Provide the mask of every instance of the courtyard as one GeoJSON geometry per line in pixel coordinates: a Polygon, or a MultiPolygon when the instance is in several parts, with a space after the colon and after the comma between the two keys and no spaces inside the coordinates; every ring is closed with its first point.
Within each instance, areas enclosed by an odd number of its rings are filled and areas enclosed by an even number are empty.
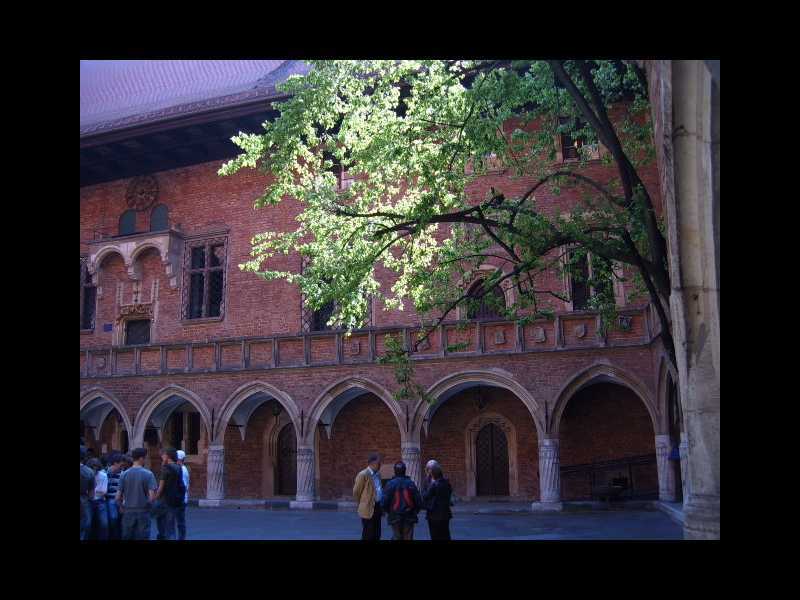
{"type": "MultiPolygon", "coordinates": [[[[536,514],[525,512],[492,513],[458,512],[450,523],[453,540],[655,540],[682,539],[682,529],[665,514],[655,510],[610,510],[596,511],[565,512],[558,514],[536,514]]],[[[279,510],[188,507],[187,512],[187,540],[359,540],[361,533],[361,524],[356,512],[327,510],[279,510]]],[[[428,528],[423,516],[415,531],[415,540],[429,540],[428,528]]],[[[382,540],[391,539],[391,530],[384,519],[382,525],[382,540]]],[[[151,534],[155,537],[155,523],[151,534]]]]}

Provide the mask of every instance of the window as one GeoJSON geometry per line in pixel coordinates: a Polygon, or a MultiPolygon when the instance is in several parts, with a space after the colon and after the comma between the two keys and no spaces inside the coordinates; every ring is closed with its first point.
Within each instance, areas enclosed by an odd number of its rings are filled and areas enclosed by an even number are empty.
{"type": "Polygon", "coordinates": [[[122,214],[119,220],[119,236],[130,235],[136,233],[136,211],[132,210],[128,210],[122,214]]]}
{"type": "Polygon", "coordinates": [[[81,307],[80,330],[93,330],[94,326],[96,303],[96,288],[92,282],[92,276],[88,271],[86,258],[81,257],[81,272],[80,301],[81,307]]]}
{"type": "Polygon", "coordinates": [[[184,319],[218,318],[223,316],[224,308],[224,286],[226,257],[225,248],[225,239],[217,239],[195,243],[187,244],[186,253],[186,277],[184,311],[184,319]]]}
{"type": "Polygon", "coordinates": [[[607,260],[589,253],[583,253],[579,255],[574,251],[570,251],[567,261],[572,264],[571,271],[568,275],[569,296],[572,305],[571,310],[590,310],[589,301],[591,297],[599,294],[610,295],[617,297],[610,272],[610,266],[607,260]],[[609,277],[599,278],[598,269],[602,263],[604,272],[609,272],[609,277]]]}
{"type": "Polygon", "coordinates": [[[311,331],[323,331],[332,329],[332,327],[326,324],[333,314],[335,309],[334,301],[330,301],[320,309],[313,312],[311,331]]]}
{"type": "Polygon", "coordinates": [[[150,343],[150,320],[127,320],[125,323],[126,341],[126,345],[142,345],[150,343]]]}
{"type": "Polygon", "coordinates": [[[479,306],[472,305],[467,308],[467,319],[482,319],[501,318],[500,310],[506,307],[505,296],[500,286],[496,286],[489,292],[481,296],[483,289],[484,280],[479,280],[473,284],[469,291],[469,297],[476,298],[481,295],[479,306]],[[490,295],[493,299],[489,300],[490,295]]]}
{"type": "Polygon", "coordinates": [[[164,204],[160,204],[152,209],[150,217],[150,230],[151,232],[168,230],[169,227],[168,222],[168,207],[164,204]]]}
{"type": "MultiPolygon", "coordinates": [[[[571,135],[567,133],[560,134],[563,160],[575,160],[579,158],[578,148],[582,147],[585,143],[585,138],[581,136],[573,139],[571,135]]],[[[568,125],[572,120],[568,117],[559,117],[559,125],[568,125]]],[[[579,120],[575,120],[575,129],[581,129],[585,127],[585,123],[579,120]]]]}

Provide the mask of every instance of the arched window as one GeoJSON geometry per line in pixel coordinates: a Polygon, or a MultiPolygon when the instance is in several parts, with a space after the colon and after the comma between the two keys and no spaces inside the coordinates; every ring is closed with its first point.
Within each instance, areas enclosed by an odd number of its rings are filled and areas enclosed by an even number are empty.
{"type": "Polygon", "coordinates": [[[505,296],[500,286],[495,286],[488,294],[483,294],[483,290],[484,280],[479,280],[472,285],[469,291],[470,298],[480,298],[479,304],[474,303],[467,308],[467,319],[480,319],[501,318],[501,310],[506,307],[505,296]],[[489,297],[493,298],[490,301],[489,297]]]}
{"type": "Polygon", "coordinates": [[[164,204],[159,204],[152,209],[150,217],[150,231],[163,231],[169,229],[168,218],[168,207],[164,204]]]}
{"type": "Polygon", "coordinates": [[[136,233],[136,211],[132,210],[126,210],[121,216],[119,220],[119,235],[130,235],[136,233]]]}

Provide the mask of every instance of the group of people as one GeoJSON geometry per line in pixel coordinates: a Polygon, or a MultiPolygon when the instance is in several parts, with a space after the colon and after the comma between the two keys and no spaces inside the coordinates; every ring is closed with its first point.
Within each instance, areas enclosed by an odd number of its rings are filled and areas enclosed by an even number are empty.
{"type": "Polygon", "coordinates": [[[431,460],[425,465],[426,476],[420,491],[412,479],[406,475],[406,466],[402,461],[394,464],[394,477],[383,486],[380,478],[381,457],[377,452],[368,456],[368,466],[356,476],[353,492],[354,499],[358,504],[358,512],[362,522],[362,541],[380,540],[382,518],[384,514],[393,531],[393,540],[413,540],[414,528],[418,520],[418,513],[425,509],[431,540],[451,540],[449,523],[452,516],[451,506],[452,487],[443,474],[441,466],[437,461],[431,460]]]}
{"type": "Polygon", "coordinates": [[[149,540],[151,533],[151,518],[156,518],[158,540],[184,540],[186,536],[186,507],[188,503],[189,469],[184,465],[185,451],[170,448],[164,449],[161,454],[162,466],[158,481],[152,471],[144,467],[147,451],[143,448],[136,448],[128,455],[113,451],[100,458],[91,457],[86,447],[82,444],[80,450],[80,540],[149,540]]]}

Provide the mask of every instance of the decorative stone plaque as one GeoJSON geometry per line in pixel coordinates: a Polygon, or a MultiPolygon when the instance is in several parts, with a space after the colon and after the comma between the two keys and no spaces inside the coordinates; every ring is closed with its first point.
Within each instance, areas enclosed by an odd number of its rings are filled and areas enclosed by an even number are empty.
{"type": "Polygon", "coordinates": [[[576,337],[581,338],[585,337],[587,332],[587,328],[585,323],[583,323],[576,326],[575,327],[573,331],[576,336],[576,337]]]}
{"type": "Polygon", "coordinates": [[[156,179],[152,176],[143,176],[136,178],[130,183],[126,193],[126,200],[129,208],[139,211],[143,211],[149,209],[156,202],[158,195],[158,185],[156,179]]]}
{"type": "Polygon", "coordinates": [[[417,349],[420,351],[424,351],[430,349],[431,345],[430,346],[429,338],[427,338],[418,344],[417,349]]]}
{"type": "Polygon", "coordinates": [[[534,327],[532,331],[532,338],[534,342],[538,343],[542,343],[546,341],[546,332],[543,327],[534,327]]]}
{"type": "Polygon", "coordinates": [[[628,315],[620,315],[618,321],[620,329],[624,331],[630,331],[632,324],[632,317],[628,315]]]}
{"type": "Polygon", "coordinates": [[[504,330],[500,329],[499,329],[495,331],[495,344],[504,344],[506,341],[505,334],[504,330]]]}
{"type": "Polygon", "coordinates": [[[360,353],[360,341],[353,341],[350,346],[351,354],[355,355],[359,355],[360,353]]]}

